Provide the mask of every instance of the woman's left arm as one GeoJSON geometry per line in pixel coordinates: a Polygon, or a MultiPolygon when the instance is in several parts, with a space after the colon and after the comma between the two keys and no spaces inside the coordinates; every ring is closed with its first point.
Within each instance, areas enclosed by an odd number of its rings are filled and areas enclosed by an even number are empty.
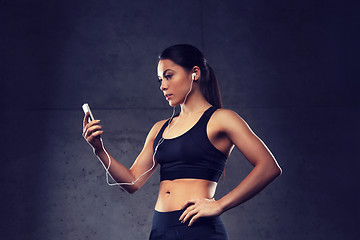
{"type": "Polygon", "coordinates": [[[187,208],[179,219],[185,221],[191,218],[189,225],[192,225],[195,220],[200,217],[219,215],[226,211],[247,201],[258,193],[276,178],[281,175],[282,171],[271,152],[261,140],[256,135],[250,128],[246,122],[237,114],[231,110],[219,109],[214,117],[220,131],[226,134],[230,140],[243,154],[246,158],[254,167],[252,171],[248,175],[237,187],[217,201],[205,199],[196,199],[187,201],[183,206],[187,208]]]}
{"type": "Polygon", "coordinates": [[[219,119],[226,119],[226,121],[220,121],[221,129],[225,132],[232,142],[243,154],[246,158],[254,167],[252,171],[248,175],[238,186],[226,195],[217,201],[220,205],[223,212],[237,206],[253,197],[276,178],[281,175],[282,171],[271,152],[262,141],[256,135],[250,128],[248,125],[241,117],[231,110],[221,109],[219,112],[219,119]]]}

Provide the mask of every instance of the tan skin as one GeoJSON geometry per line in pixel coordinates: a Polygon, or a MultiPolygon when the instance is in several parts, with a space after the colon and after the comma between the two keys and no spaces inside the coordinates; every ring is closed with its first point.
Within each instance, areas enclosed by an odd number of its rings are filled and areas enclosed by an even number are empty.
{"type": "MultiPolygon", "coordinates": [[[[160,212],[164,212],[185,209],[179,220],[185,222],[190,226],[200,217],[217,216],[230,209],[239,205],[254,196],[281,174],[281,170],[274,157],[266,146],[252,131],[245,121],[233,111],[225,109],[218,109],[212,115],[207,126],[207,132],[210,142],[228,157],[234,147],[240,150],[246,158],[254,167],[247,177],[240,182],[238,186],[219,200],[214,199],[217,183],[212,181],[200,179],[185,179],[165,180],[160,182],[160,187],[155,209],[160,212]]],[[[161,82],[160,90],[165,94],[173,94],[167,99],[170,106],[181,105],[181,112],[164,131],[163,138],[168,139],[177,137],[188,131],[199,119],[205,110],[212,106],[206,100],[200,91],[198,82],[201,76],[200,68],[195,65],[190,72],[170,60],[160,60],[158,66],[158,75],[161,82]],[[184,104],[185,96],[190,89],[192,73],[196,73],[191,91],[184,104]]],[[[111,156],[112,162],[109,171],[117,182],[132,182],[152,166],[153,146],[155,138],[167,119],[155,123],[147,137],[143,148],[130,169],[125,167],[111,156]]],[[[83,135],[86,140],[93,148],[94,152],[103,163],[108,167],[108,159],[101,146],[99,136],[103,133],[99,119],[86,123],[89,116],[87,113],[84,118],[84,126],[83,135]]],[[[155,167],[131,186],[122,186],[127,192],[132,193],[140,189],[153,173],[158,165],[156,162],[155,167]]]]}

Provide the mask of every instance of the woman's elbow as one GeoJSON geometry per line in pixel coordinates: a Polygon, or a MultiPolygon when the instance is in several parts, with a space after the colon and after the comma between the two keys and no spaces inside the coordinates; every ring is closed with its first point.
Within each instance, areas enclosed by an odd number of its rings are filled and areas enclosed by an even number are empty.
{"type": "Polygon", "coordinates": [[[125,190],[128,192],[126,193],[133,194],[138,190],[136,190],[130,189],[132,190],[125,190]]]}
{"type": "Polygon", "coordinates": [[[132,194],[136,192],[136,191],[140,189],[138,186],[134,185],[130,186],[124,187],[122,188],[125,189],[127,193],[132,194]]]}
{"type": "Polygon", "coordinates": [[[277,176],[278,178],[281,174],[282,176],[282,170],[279,166],[277,169],[277,176]]]}
{"type": "Polygon", "coordinates": [[[269,177],[269,178],[274,179],[278,177],[282,174],[282,170],[278,164],[265,164],[263,169],[264,169],[264,170],[269,177]]]}
{"type": "Polygon", "coordinates": [[[281,170],[280,166],[276,165],[273,169],[272,171],[275,178],[280,176],[282,173],[282,168],[281,170]]]}
{"type": "Polygon", "coordinates": [[[272,174],[274,177],[275,178],[279,177],[282,173],[282,169],[279,165],[275,159],[271,159],[273,160],[269,162],[270,166],[268,168],[271,170],[272,174]]]}

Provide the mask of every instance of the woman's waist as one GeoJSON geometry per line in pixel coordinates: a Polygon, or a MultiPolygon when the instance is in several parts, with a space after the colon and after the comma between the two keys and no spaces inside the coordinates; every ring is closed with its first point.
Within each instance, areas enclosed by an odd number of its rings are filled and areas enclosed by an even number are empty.
{"type": "Polygon", "coordinates": [[[192,195],[205,195],[203,196],[214,195],[217,184],[217,182],[207,180],[203,179],[183,178],[182,179],[168,180],[164,180],[160,182],[160,185],[159,194],[171,194],[192,195]]]}
{"type": "Polygon", "coordinates": [[[217,183],[211,181],[199,179],[177,179],[172,181],[166,180],[161,182],[157,202],[155,208],[157,210],[163,212],[173,211],[182,209],[186,201],[191,199],[202,198],[206,198],[210,199],[213,198],[216,189],[217,183]]]}

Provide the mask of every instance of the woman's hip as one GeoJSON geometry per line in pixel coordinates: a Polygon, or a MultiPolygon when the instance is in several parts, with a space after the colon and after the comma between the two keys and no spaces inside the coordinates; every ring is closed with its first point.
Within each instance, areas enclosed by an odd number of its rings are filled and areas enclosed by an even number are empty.
{"type": "Polygon", "coordinates": [[[153,218],[152,229],[150,235],[150,240],[180,240],[184,239],[188,240],[195,239],[203,239],[224,240],[228,239],[225,227],[222,221],[220,216],[208,217],[202,217],[197,219],[191,226],[187,226],[189,222],[181,223],[179,219],[184,210],[178,210],[167,212],[161,212],[154,210],[154,214],[153,218]]]}

